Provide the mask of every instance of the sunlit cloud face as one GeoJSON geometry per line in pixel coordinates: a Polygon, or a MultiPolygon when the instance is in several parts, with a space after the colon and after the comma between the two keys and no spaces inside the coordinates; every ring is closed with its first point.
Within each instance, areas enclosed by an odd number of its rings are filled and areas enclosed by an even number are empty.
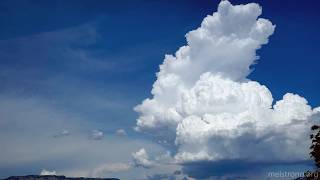
{"type": "Polygon", "coordinates": [[[184,164],[210,162],[205,165],[212,166],[227,161],[248,163],[253,165],[258,164],[300,162],[308,159],[308,138],[309,128],[312,123],[312,117],[319,112],[309,106],[306,99],[296,94],[290,93],[284,94],[283,99],[274,103],[272,94],[267,87],[247,78],[251,71],[250,67],[255,63],[258,58],[256,52],[263,45],[268,43],[268,37],[274,33],[275,27],[269,20],[259,17],[263,10],[258,4],[252,3],[244,5],[233,5],[228,1],[223,1],[219,4],[217,12],[204,18],[200,27],[186,34],[187,45],[183,46],[173,55],[167,55],[161,65],[151,92],[153,96],[151,99],[146,99],[139,105],[134,108],[140,115],[137,121],[136,131],[149,132],[162,141],[169,141],[177,150],[174,156],[176,162],[184,164]],[[295,132],[293,136],[291,132],[295,132]]]}

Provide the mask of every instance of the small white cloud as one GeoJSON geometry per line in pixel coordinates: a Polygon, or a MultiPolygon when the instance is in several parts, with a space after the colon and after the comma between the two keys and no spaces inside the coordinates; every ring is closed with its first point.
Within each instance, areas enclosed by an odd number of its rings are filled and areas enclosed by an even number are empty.
{"type": "Polygon", "coordinates": [[[123,129],[118,129],[116,132],[117,136],[118,135],[124,136],[127,135],[126,131],[123,129]]]}
{"type": "Polygon", "coordinates": [[[43,169],[40,173],[40,175],[57,175],[56,172],[57,171],[49,171],[45,169],[43,169]]]}
{"type": "Polygon", "coordinates": [[[60,137],[69,136],[70,134],[71,133],[67,130],[62,130],[62,131],[55,135],[53,136],[56,138],[60,137]]]}
{"type": "Polygon", "coordinates": [[[154,161],[153,163],[150,159],[149,161],[149,157],[145,149],[143,148],[138,151],[134,153],[132,153],[133,161],[134,166],[138,167],[151,168],[153,165],[154,167],[154,161]]]}
{"type": "Polygon", "coordinates": [[[94,140],[101,140],[103,138],[104,134],[102,131],[97,130],[93,130],[91,134],[90,138],[94,140]]]}

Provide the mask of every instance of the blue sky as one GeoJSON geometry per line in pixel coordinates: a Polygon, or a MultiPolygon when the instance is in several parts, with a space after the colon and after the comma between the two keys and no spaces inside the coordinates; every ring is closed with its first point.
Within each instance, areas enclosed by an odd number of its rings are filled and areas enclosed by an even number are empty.
{"type": "MultiPolygon", "coordinates": [[[[215,12],[220,1],[213,0],[157,1],[136,0],[132,1],[105,1],[93,0],[62,1],[2,0],[0,4],[0,94],[1,118],[0,122],[1,136],[0,141],[5,150],[0,156],[0,177],[12,175],[39,174],[42,169],[54,170],[69,174],[94,168],[106,162],[128,162],[132,152],[144,148],[149,149],[151,156],[167,149],[166,145],[159,144],[155,138],[133,130],[139,115],[132,109],[144,99],[151,97],[151,89],[165,54],[173,54],[182,46],[186,44],[185,34],[199,26],[204,17],[215,12]],[[23,146],[35,144],[36,147],[47,151],[37,158],[38,150],[30,149],[23,151],[23,146]],[[74,148],[58,148],[49,153],[50,148],[60,146],[67,146],[70,142],[78,143],[74,148]],[[92,130],[102,131],[104,135],[96,140],[92,136],[92,130]],[[86,166],[69,169],[67,168],[78,163],[90,162],[86,166]],[[120,135],[115,132],[120,129],[124,129],[127,135],[120,135]],[[63,130],[68,130],[67,134],[55,139],[63,130]],[[126,149],[130,146],[129,150],[118,153],[118,149],[126,149]],[[77,159],[86,155],[81,161],[77,159]],[[110,145],[114,147],[108,152],[110,145]]],[[[303,2],[299,1],[256,1],[263,9],[262,17],[269,19],[277,28],[269,39],[269,43],[256,52],[260,58],[253,67],[254,71],[248,77],[268,87],[276,101],[288,92],[296,93],[307,99],[312,108],[320,105],[319,46],[320,36],[318,32],[320,25],[318,20],[320,4],[318,1],[303,2]]],[[[130,173],[145,171],[140,169],[115,175],[122,177],[130,177],[130,173]]],[[[253,1],[235,1],[231,4],[245,4],[253,1]]]]}

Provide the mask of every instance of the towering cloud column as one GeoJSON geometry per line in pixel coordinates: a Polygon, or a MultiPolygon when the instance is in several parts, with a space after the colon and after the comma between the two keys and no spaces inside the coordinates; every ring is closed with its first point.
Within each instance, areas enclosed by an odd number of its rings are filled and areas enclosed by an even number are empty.
{"type": "Polygon", "coordinates": [[[273,34],[275,27],[268,19],[258,18],[262,12],[261,6],[254,3],[233,6],[229,1],[222,1],[219,5],[217,12],[204,18],[200,27],[186,34],[187,44],[179,49],[174,55],[167,55],[157,74],[157,79],[153,85],[152,99],[146,99],[134,109],[141,115],[137,120],[136,130],[150,132],[161,140],[171,143],[176,149],[175,160],[181,163],[203,161],[217,162],[225,160],[243,160],[253,162],[284,162],[305,160],[308,156],[308,136],[311,120],[319,112],[319,108],[312,110],[303,97],[290,93],[284,95],[283,99],[272,105],[273,101],[272,95],[268,88],[255,81],[246,78],[251,71],[250,67],[258,58],[255,51],[268,42],[269,36],[273,34]]]}

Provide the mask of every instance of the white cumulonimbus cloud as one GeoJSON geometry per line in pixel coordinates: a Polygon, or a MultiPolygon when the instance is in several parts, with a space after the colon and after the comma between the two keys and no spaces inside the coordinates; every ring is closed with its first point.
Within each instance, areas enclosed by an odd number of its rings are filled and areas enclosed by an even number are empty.
{"type": "Polygon", "coordinates": [[[223,160],[246,160],[256,162],[285,162],[306,160],[309,156],[308,151],[309,142],[307,141],[312,119],[320,112],[318,108],[312,109],[304,97],[291,93],[284,94],[283,99],[273,103],[273,96],[267,87],[247,78],[251,71],[250,67],[258,58],[256,51],[263,45],[268,43],[269,36],[273,34],[275,27],[269,20],[261,18],[262,9],[258,4],[252,3],[244,5],[233,5],[228,1],[221,1],[216,12],[204,18],[200,27],[186,34],[187,44],[179,49],[174,55],[166,55],[157,75],[157,79],[153,85],[152,93],[153,97],[146,99],[139,105],[134,108],[140,115],[137,121],[136,130],[150,132],[162,141],[167,141],[176,147],[177,152],[174,156],[175,160],[180,163],[206,161],[215,162],[223,160]]]}

